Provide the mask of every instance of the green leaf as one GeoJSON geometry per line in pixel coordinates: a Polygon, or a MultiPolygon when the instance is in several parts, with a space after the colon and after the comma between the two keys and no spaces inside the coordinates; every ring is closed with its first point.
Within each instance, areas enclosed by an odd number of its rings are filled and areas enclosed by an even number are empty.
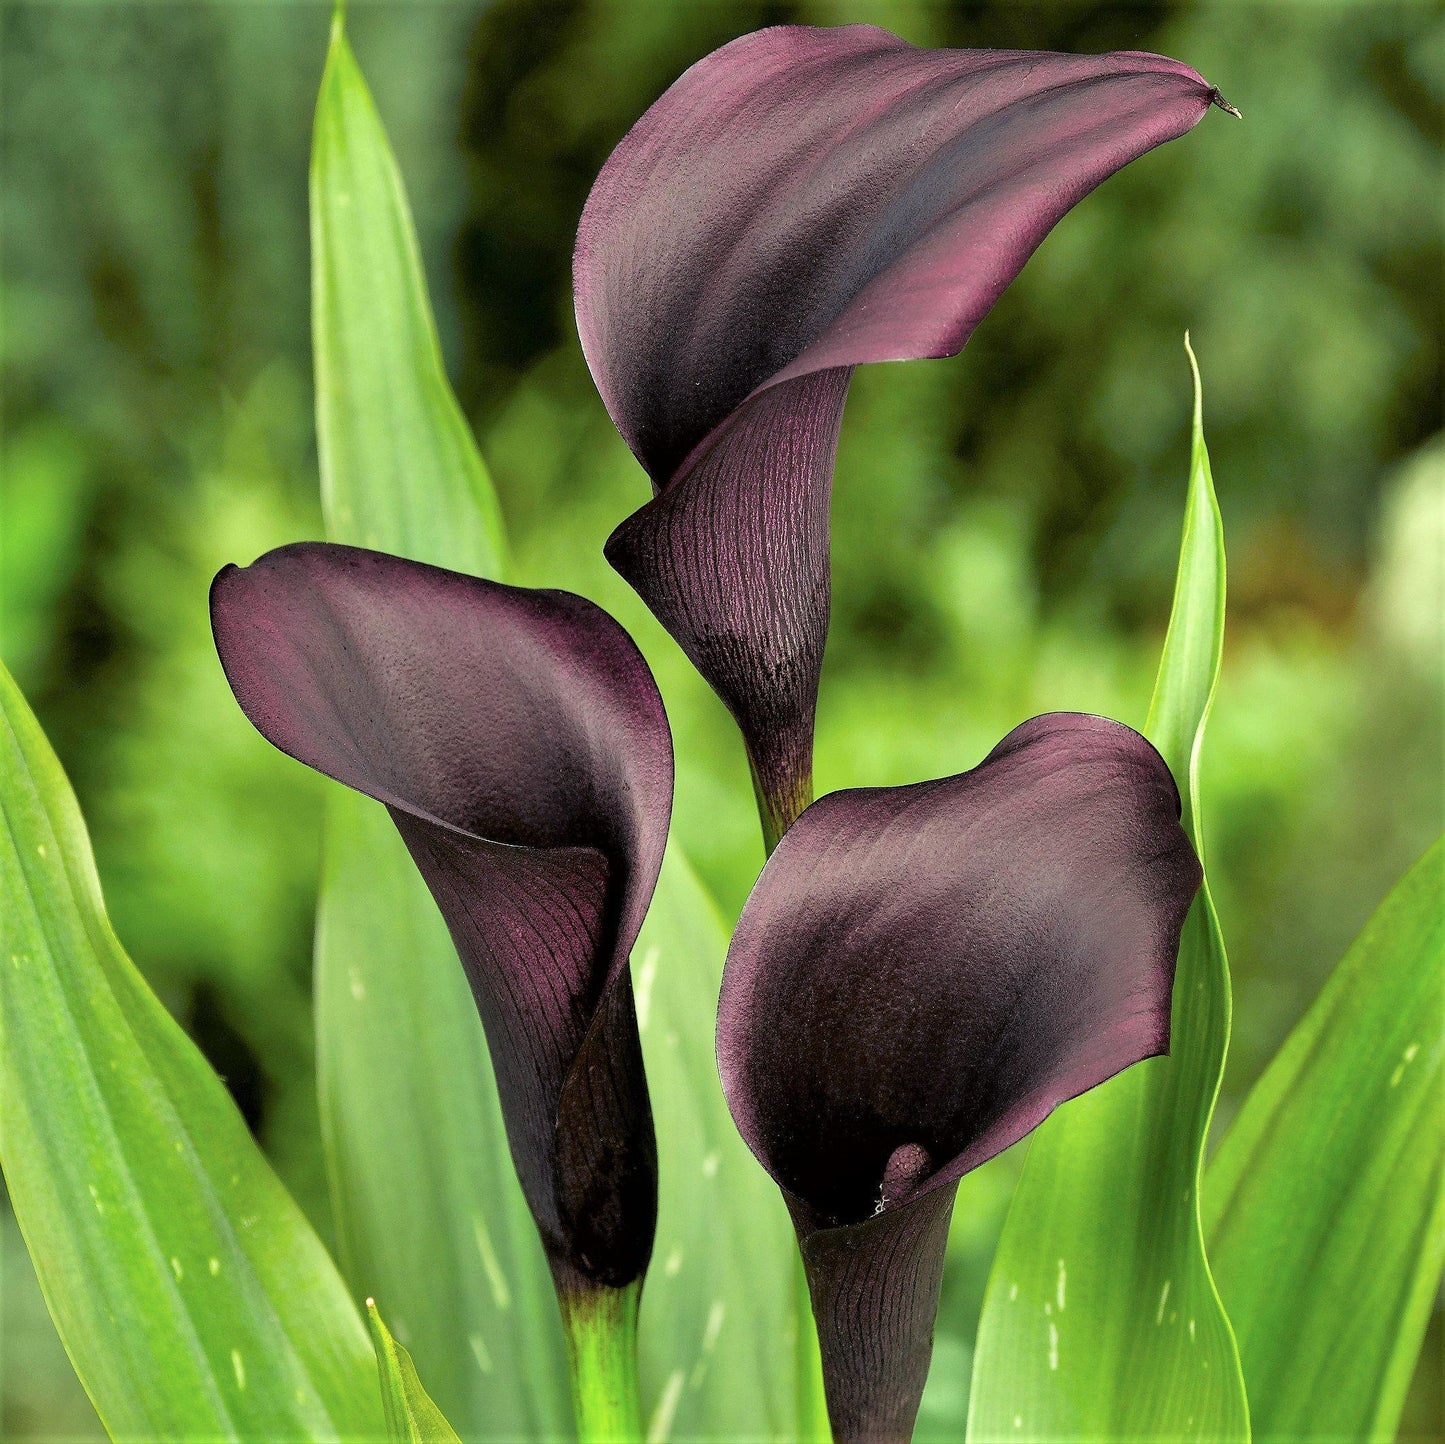
{"type": "MultiPolygon", "coordinates": [[[[384,809],[337,786],[329,789],[316,952],[318,1063],[322,1114],[344,1269],[358,1297],[374,1296],[396,1332],[420,1359],[438,1403],[469,1438],[565,1437],[571,1417],[562,1340],[548,1272],[508,1154],[481,1024],[443,922],[384,809]]],[[[478,574],[496,575],[501,565],[500,529],[490,481],[443,371],[404,190],[379,118],[339,22],[335,25],[317,110],[312,167],[313,318],[323,499],[328,537],[478,574]]]]}
{"type": "Polygon", "coordinates": [[[633,957],[635,995],[657,1134],[661,1173],[658,1234],[642,1300],[641,1371],[649,1440],[787,1438],[794,1425],[791,1269],[794,1235],[779,1191],[744,1145],[726,1107],[716,1069],[714,1032],[718,992],[729,933],[714,904],[676,847],[669,848],[657,891],[633,957]]]}
{"type": "Polygon", "coordinates": [[[1392,1440],[1396,1430],[1445,1259],[1445,1115],[1440,1107],[1445,1068],[1441,961],[1445,956],[1445,843],[1443,839],[1399,882],[1343,959],[1315,1003],[1250,1094],[1207,1174],[1206,1219],[1216,1277],[1237,1331],[1256,1437],[1262,1440],[1392,1440]]]}
{"type": "MultiPolygon", "coordinates": [[[[970,1407],[969,1438],[976,1440],[1062,1438],[1246,1440],[1250,1425],[1235,1342],[1206,1261],[1200,1218],[1199,1186],[1204,1146],[1224,1064],[1230,1021],[1229,980],[1223,941],[1206,881],[1186,921],[1174,991],[1171,1057],[1146,1061],[1060,1110],[1036,1132],[993,1264],[979,1331],[970,1407]]],[[[1180,780],[1185,822],[1201,859],[1205,851],[1199,820],[1198,753],[1219,669],[1224,620],[1225,568],[1222,529],[1203,437],[1201,389],[1196,366],[1191,472],[1174,605],[1146,730],[1180,780]]]]}
{"type": "Polygon", "coordinates": [[[368,1319],[375,1348],[389,1438],[395,1444],[461,1444],[455,1432],[422,1387],[409,1353],[394,1340],[372,1300],[367,1299],[368,1319]]]}
{"type": "Polygon", "coordinates": [[[401,177],[370,94],[337,15],[316,110],[311,168],[312,319],[322,498],[330,538],[495,577],[503,567],[502,526],[494,489],[446,375],[426,289],[416,234],[401,177]]]}
{"type": "Polygon", "coordinates": [[[0,845],[0,900],[7,927],[0,967],[0,1155],[15,1211],[60,1336],[111,1436],[144,1439],[311,1439],[373,1436],[381,1421],[371,1352],[361,1320],[323,1247],[258,1150],[221,1082],[140,977],[110,929],[83,821],[66,776],[8,672],[0,665],[0,800],[6,826],[0,845]]]}

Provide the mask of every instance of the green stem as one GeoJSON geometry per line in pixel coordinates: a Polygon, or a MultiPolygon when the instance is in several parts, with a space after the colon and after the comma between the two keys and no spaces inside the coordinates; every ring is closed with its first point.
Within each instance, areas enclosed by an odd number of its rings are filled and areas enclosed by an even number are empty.
{"type": "Polygon", "coordinates": [[[637,1319],[641,1285],[640,1279],[620,1290],[594,1285],[578,1291],[558,1292],[568,1352],[573,1400],[579,1444],[640,1444],[642,1437],[637,1364],[637,1319]]]}
{"type": "MultiPolygon", "coordinates": [[[[808,1285],[801,1255],[795,1253],[793,1261],[795,1334],[795,1377],[797,1408],[797,1439],[803,1444],[828,1444],[832,1435],[827,1411],[819,1347],[808,1285]]],[[[785,796],[768,796],[753,772],[754,787],[766,856],[771,856],[782,836],[813,799],[811,775],[785,796]]]]}

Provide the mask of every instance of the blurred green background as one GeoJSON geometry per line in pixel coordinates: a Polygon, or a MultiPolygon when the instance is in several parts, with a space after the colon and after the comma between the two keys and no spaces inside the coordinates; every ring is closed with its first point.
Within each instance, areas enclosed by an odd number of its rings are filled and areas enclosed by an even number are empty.
{"type": "MultiPolygon", "coordinates": [[[[577,346],[568,289],[571,236],[593,174],[631,122],[684,66],[732,36],[775,21],[875,20],[922,44],[1161,51],[1189,61],[1241,108],[1134,164],[1065,219],[958,359],[859,372],[844,427],[834,506],[834,618],[820,704],[819,788],[913,780],[964,770],[1028,714],[1083,708],[1142,723],[1167,613],[1186,473],[1189,382],[1180,337],[1190,327],[1206,380],[1206,424],[1231,552],[1229,648],[1204,760],[1211,867],[1236,979],[1236,1034],[1219,1117],[1226,1120],[1382,894],[1440,829],[1445,442],[1441,442],[1441,144],[1445,24],[1432,3],[999,4],[500,1],[495,4],[355,4],[350,29],[407,177],[450,369],[497,481],[523,582],[571,587],[603,603],[634,631],[661,679],[679,748],[676,834],[729,910],[739,907],[761,858],[741,749],[723,711],[601,556],[601,541],[648,489],[594,393],[577,346]]],[[[80,792],[119,935],[223,1075],[288,1182],[329,1233],[318,1151],[308,982],[320,781],[262,744],[232,704],[210,646],[205,591],[218,566],[320,531],[309,373],[306,177],[310,120],[329,18],[324,4],[8,4],[0,12],[4,302],[3,648],[80,792]]],[[[8,1213],[3,1238],[3,1437],[94,1437],[99,1429],[65,1362],[8,1213]]],[[[1018,1158],[1008,1155],[964,1185],[922,1436],[960,1436],[974,1317],[1018,1158]]],[[[1443,1432],[1438,1312],[1407,1415],[1406,1438],[1443,1432]]]]}

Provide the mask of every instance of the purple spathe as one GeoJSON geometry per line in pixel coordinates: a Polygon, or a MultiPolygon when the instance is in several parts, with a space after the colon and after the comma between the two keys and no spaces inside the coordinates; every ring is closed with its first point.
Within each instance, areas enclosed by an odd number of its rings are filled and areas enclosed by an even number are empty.
{"type": "Polygon", "coordinates": [[[579,225],[573,269],[579,337],[599,391],[621,433],[652,478],[655,498],[615,529],[607,557],[651,607],[736,716],[764,797],[797,798],[810,786],[812,725],[829,611],[828,514],[834,454],[852,366],[956,353],[1052,226],[1077,201],[1124,164],[1195,126],[1219,94],[1188,66],[1155,55],[921,50],[878,28],[856,24],[838,28],[776,27],[739,38],[696,63],[653,105],[618,145],[594,184],[579,225]]]}
{"type": "Polygon", "coordinates": [[[447,922],[485,1025],[512,1155],[560,1288],[589,1283],[621,1287],[642,1274],[650,1252],[656,1211],[656,1154],[627,963],[660,870],[670,812],[673,768],[670,736],[660,697],[645,663],[624,631],[595,605],[567,593],[514,588],[370,551],[304,542],[272,551],[247,568],[225,568],[212,583],[211,610],[217,648],[237,701],[262,734],[288,754],[386,805],[447,922]]]}
{"type": "Polygon", "coordinates": [[[1179,794],[1165,764],[1147,740],[1120,724],[1079,714],[1053,714],[1022,724],[971,772],[931,783],[833,793],[810,806],[781,841],[746,904],[729,952],[719,1001],[718,1056],[725,1095],[744,1139],[785,1193],[808,1272],[835,1432],[841,1440],[907,1437],[926,1376],[949,1215],[958,1178],[1023,1137],[1058,1105],[1144,1058],[1167,1051],[1172,983],[1182,923],[1202,874],[1179,820],[1179,794]]]}

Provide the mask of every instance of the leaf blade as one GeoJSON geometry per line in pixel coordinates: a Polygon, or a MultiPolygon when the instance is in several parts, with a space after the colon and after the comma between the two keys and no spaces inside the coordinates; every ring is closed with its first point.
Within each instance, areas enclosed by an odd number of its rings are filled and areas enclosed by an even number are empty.
{"type": "MultiPolygon", "coordinates": [[[[346,1273],[358,1297],[374,1295],[398,1333],[420,1357],[440,1406],[471,1437],[558,1436],[571,1428],[561,1331],[542,1254],[512,1169],[480,1021],[440,914],[383,809],[336,786],[328,789],[316,946],[316,1018],[323,1131],[346,1273]]],[[[499,513],[490,480],[444,373],[405,191],[381,121],[338,19],[318,100],[312,167],[313,317],[318,436],[327,537],[481,575],[498,575],[504,560],[499,513]]]]}
{"type": "Polygon", "coordinates": [[[1440,962],[1445,956],[1445,846],[1437,842],[1388,895],[1246,1100],[1207,1173],[1206,1222],[1216,1276],[1237,1331],[1258,1439],[1393,1439],[1445,1260],[1445,1118],[1439,1107],[1445,1062],[1440,962]]]}
{"type": "Polygon", "coordinates": [[[84,825],[64,772],[7,671],[0,666],[5,837],[0,846],[9,954],[0,975],[1,1153],[15,1210],[64,1344],[109,1433],[118,1437],[366,1437],[380,1422],[370,1347],[340,1277],[305,1219],[265,1162],[219,1079],[142,980],[109,927],[84,825]]]}
{"type": "Polygon", "coordinates": [[[384,1408],[390,1438],[394,1444],[460,1444],[460,1439],[422,1387],[409,1353],[395,1341],[372,1300],[367,1300],[368,1321],[376,1353],[384,1408]]]}
{"type": "MultiPolygon", "coordinates": [[[[1230,1007],[1227,959],[1206,877],[1184,928],[1174,992],[1171,1057],[1149,1060],[1060,1109],[1035,1134],[991,1271],[976,1349],[968,1428],[970,1439],[1088,1437],[1249,1439],[1249,1418],[1234,1336],[1213,1282],[1204,1248],[1199,1199],[1203,1151],[1229,1045],[1230,1007]]],[[[1225,569],[1222,527],[1203,435],[1201,385],[1191,349],[1195,402],[1189,489],[1175,598],[1147,729],[1179,781],[1185,824],[1202,862],[1198,757],[1219,671],[1224,623],[1225,569]]]]}
{"type": "Polygon", "coordinates": [[[729,932],[711,898],[676,846],[671,846],[634,955],[634,987],[661,1162],[658,1233],[641,1308],[640,1368],[649,1439],[784,1438],[795,1425],[791,1349],[785,1341],[793,1322],[791,1255],[793,1232],[778,1190],[746,1148],[727,1110],[716,1071],[713,1021],[729,932]]]}
{"type": "Polygon", "coordinates": [[[495,576],[504,566],[502,522],[494,488],[445,373],[406,192],[385,132],[338,15],[334,23],[317,105],[311,165],[312,321],[323,506],[329,538],[495,576]]]}

